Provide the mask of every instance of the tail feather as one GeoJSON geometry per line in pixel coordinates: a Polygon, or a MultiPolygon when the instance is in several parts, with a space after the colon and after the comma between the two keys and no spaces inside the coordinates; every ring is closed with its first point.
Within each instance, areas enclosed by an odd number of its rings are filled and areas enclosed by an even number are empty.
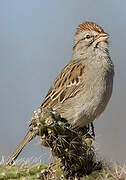
{"type": "Polygon", "coordinates": [[[6,165],[12,165],[14,161],[18,156],[21,152],[27,143],[31,141],[36,135],[35,131],[28,131],[28,132],[22,141],[17,147],[10,157],[8,159],[6,163],[6,165]]]}

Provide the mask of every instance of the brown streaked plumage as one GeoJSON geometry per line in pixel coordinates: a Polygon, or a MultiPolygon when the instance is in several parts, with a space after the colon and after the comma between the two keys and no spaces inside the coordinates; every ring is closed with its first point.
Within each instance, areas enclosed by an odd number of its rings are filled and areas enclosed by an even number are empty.
{"type": "Polygon", "coordinates": [[[88,30],[90,31],[91,30],[95,31],[99,33],[104,33],[104,30],[101,28],[102,27],[93,22],[89,22],[87,21],[81,24],[77,27],[77,30],[75,34],[76,35],[83,31],[88,30]]]}
{"type": "Polygon", "coordinates": [[[64,68],[54,82],[46,96],[44,101],[41,106],[44,107],[50,106],[53,107],[58,103],[62,103],[63,102],[68,98],[71,96],[74,96],[79,86],[78,87],[81,78],[84,72],[84,66],[82,64],[78,63],[75,62],[75,63],[72,62],[65,66],[64,68]],[[62,78],[62,82],[61,80],[62,78]]]}

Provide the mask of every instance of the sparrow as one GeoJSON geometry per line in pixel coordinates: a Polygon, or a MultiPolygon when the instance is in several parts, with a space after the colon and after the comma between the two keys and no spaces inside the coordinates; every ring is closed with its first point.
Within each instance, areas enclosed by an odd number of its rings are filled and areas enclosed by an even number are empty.
{"type": "MultiPolygon", "coordinates": [[[[109,52],[108,40],[109,36],[102,28],[102,27],[93,22],[86,21],[78,26],[77,30],[74,37],[74,43],[71,60],[68,63],[63,69],[57,77],[50,88],[44,100],[39,109],[43,108],[50,107],[57,111],[60,115],[68,121],[74,129],[78,130],[78,129],[88,125],[94,121],[105,109],[110,99],[112,93],[113,85],[114,70],[114,66],[110,57],[109,52]]],[[[14,152],[9,158],[6,164],[12,164],[27,143],[31,141],[36,135],[36,132],[29,130],[22,142],[19,145],[14,152]]]]}

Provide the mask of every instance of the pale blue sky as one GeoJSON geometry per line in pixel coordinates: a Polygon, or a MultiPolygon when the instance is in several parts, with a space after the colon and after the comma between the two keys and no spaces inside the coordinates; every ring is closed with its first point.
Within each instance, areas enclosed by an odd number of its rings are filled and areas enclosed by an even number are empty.
{"type": "MultiPolygon", "coordinates": [[[[0,125],[0,158],[3,154],[6,158],[13,151],[15,147],[21,140],[25,134],[28,128],[28,122],[32,115],[33,110],[37,108],[41,103],[49,88],[56,76],[71,57],[74,32],[79,24],[86,20],[95,22],[102,26],[110,35],[110,46],[111,54],[115,67],[115,78],[112,98],[106,110],[95,123],[96,131],[96,140],[97,146],[102,154],[107,158],[111,158],[120,162],[125,162],[126,142],[125,144],[126,130],[125,110],[126,108],[126,55],[125,51],[126,35],[126,0],[84,0],[55,0],[51,1],[47,0],[24,0],[20,1],[14,0],[0,0],[0,125]]],[[[20,157],[38,157],[42,155],[42,161],[49,160],[49,153],[38,145],[38,138],[26,147],[20,157]]]]}

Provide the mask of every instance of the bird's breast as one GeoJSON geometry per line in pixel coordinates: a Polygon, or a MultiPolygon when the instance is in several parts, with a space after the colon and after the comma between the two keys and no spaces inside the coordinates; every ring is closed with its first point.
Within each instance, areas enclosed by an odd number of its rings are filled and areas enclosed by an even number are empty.
{"type": "Polygon", "coordinates": [[[88,67],[84,69],[86,69],[82,82],[81,89],[80,93],[78,93],[71,104],[70,108],[64,114],[68,120],[73,126],[78,127],[78,126],[81,127],[86,125],[90,123],[96,119],[105,109],[108,103],[112,93],[113,81],[113,74],[114,74],[112,69],[108,67],[107,68],[103,66],[100,67],[96,66],[88,67]]]}

